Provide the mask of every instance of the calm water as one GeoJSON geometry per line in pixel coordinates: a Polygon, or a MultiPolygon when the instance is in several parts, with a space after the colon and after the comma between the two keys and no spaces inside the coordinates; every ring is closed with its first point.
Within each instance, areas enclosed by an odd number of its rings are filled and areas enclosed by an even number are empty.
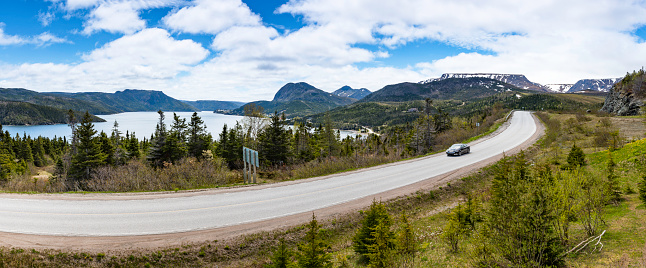
{"type": "MultiPolygon", "coordinates": [[[[140,139],[144,137],[148,138],[154,133],[159,117],[158,112],[130,112],[110,115],[99,115],[107,122],[98,123],[94,123],[95,128],[99,134],[102,130],[110,136],[115,120],[119,123],[119,130],[125,135],[126,131],[135,132],[136,137],[140,139]]],[[[71,130],[69,126],[65,124],[59,124],[57,125],[19,126],[3,126],[3,130],[8,131],[15,137],[16,133],[22,136],[24,132],[32,137],[36,137],[40,136],[52,138],[55,136],[60,137],[65,136],[69,139],[71,136],[71,130]]],[[[197,113],[202,119],[207,127],[207,131],[211,133],[216,139],[226,123],[228,127],[234,126],[237,120],[242,122],[242,116],[223,115],[205,111],[197,113]]],[[[169,129],[174,117],[172,112],[165,112],[165,123],[169,129]]],[[[180,117],[185,118],[188,123],[193,112],[176,112],[180,117]]]]}
{"type": "MultiPolygon", "coordinates": [[[[94,123],[95,128],[99,134],[102,130],[110,136],[115,120],[119,123],[119,130],[125,135],[126,131],[135,132],[136,137],[140,139],[144,137],[149,138],[154,132],[159,117],[157,112],[131,112],[109,115],[99,115],[107,122],[98,123],[94,123]]],[[[3,131],[9,131],[13,137],[17,133],[22,136],[25,133],[32,137],[36,137],[40,136],[52,138],[65,136],[69,139],[71,136],[71,130],[69,126],[65,124],[59,124],[57,125],[17,126],[3,126],[3,131]]],[[[216,140],[225,123],[228,127],[234,126],[237,120],[242,123],[243,116],[217,114],[212,112],[205,111],[198,113],[207,127],[207,131],[211,133],[216,140]]],[[[165,112],[165,123],[169,129],[174,117],[172,112],[165,112]]],[[[180,117],[185,118],[188,123],[193,112],[176,112],[180,117]]],[[[347,131],[340,131],[341,138],[354,134],[353,132],[347,131]]]]}

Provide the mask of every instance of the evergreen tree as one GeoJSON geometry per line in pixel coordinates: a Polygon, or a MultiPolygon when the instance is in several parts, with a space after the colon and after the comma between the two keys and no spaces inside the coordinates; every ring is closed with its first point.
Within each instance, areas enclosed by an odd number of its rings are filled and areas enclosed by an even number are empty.
{"type": "Polygon", "coordinates": [[[92,171],[96,168],[104,164],[105,164],[106,155],[102,151],[100,145],[95,138],[96,131],[92,122],[92,118],[88,111],[86,112],[80,124],[76,130],[76,134],[78,142],[77,153],[72,156],[70,171],[71,178],[75,180],[75,182],[80,183],[91,178],[92,171]]]}
{"type": "Polygon", "coordinates": [[[646,204],[646,175],[644,175],[641,180],[638,184],[639,197],[645,206],[646,204]]]}
{"type": "Polygon", "coordinates": [[[124,145],[124,138],[122,137],[122,133],[119,129],[119,123],[115,120],[111,134],[110,140],[114,146],[114,151],[113,156],[114,160],[114,164],[121,165],[125,163],[127,156],[127,139],[124,145]]]}
{"type": "Polygon", "coordinates": [[[126,145],[126,150],[128,158],[135,158],[135,159],[139,158],[141,154],[139,146],[139,141],[136,137],[135,132],[131,133],[130,135],[127,131],[126,136],[126,141],[125,139],[126,145]]]}
{"type": "MultiPolygon", "coordinates": [[[[374,231],[378,224],[382,223],[385,227],[389,228],[393,224],[384,204],[375,200],[374,199],[368,211],[361,212],[365,215],[361,221],[361,225],[357,232],[353,238],[353,247],[355,252],[360,255],[363,261],[370,262],[370,246],[375,244],[374,231]]],[[[394,244],[391,240],[389,247],[393,248],[394,244]]]]}
{"type": "Polygon", "coordinates": [[[108,137],[106,133],[102,131],[97,138],[102,152],[106,157],[105,159],[105,163],[109,165],[113,165],[116,163],[115,156],[115,147],[113,144],[112,140],[108,137]]]}
{"type": "Polygon", "coordinates": [[[188,133],[189,133],[187,146],[189,155],[197,158],[201,158],[204,151],[208,150],[211,145],[212,141],[211,135],[206,132],[206,126],[204,125],[204,121],[200,118],[196,112],[194,112],[191,117],[188,126],[188,133]]]}
{"type": "Polygon", "coordinates": [[[383,219],[380,220],[371,233],[373,237],[372,243],[368,246],[368,250],[369,266],[377,268],[384,268],[391,267],[393,262],[392,254],[393,252],[393,235],[390,229],[390,223],[385,223],[383,219]]]}
{"type": "Polygon", "coordinates": [[[417,250],[417,243],[416,239],[415,234],[406,214],[402,213],[400,218],[401,224],[401,228],[398,234],[397,239],[397,248],[400,254],[404,255],[411,256],[415,254],[417,250]]]}
{"type": "Polygon", "coordinates": [[[617,204],[621,199],[621,192],[618,177],[615,173],[616,164],[613,159],[611,150],[608,150],[608,155],[607,172],[608,172],[606,184],[607,185],[606,194],[610,199],[613,203],[617,204]]]}
{"type": "Polygon", "coordinates": [[[332,267],[331,256],[325,251],[328,246],[321,237],[322,236],[322,232],[314,214],[313,213],[312,219],[307,226],[308,230],[304,238],[304,243],[298,246],[299,252],[297,258],[299,267],[306,268],[321,268],[332,267]]]}
{"type": "Polygon", "coordinates": [[[279,245],[274,252],[272,256],[270,256],[271,264],[266,266],[268,268],[286,268],[291,267],[292,263],[291,259],[293,254],[291,250],[287,246],[284,239],[280,239],[279,245]]]}
{"type": "Polygon", "coordinates": [[[186,129],[187,127],[186,120],[181,118],[176,114],[174,112],[173,123],[171,129],[167,138],[165,146],[165,150],[168,154],[169,158],[164,161],[174,163],[179,160],[186,156],[188,152],[186,142],[186,129]]]}
{"type": "MultiPolygon", "coordinates": [[[[536,172],[532,175],[528,173],[526,161],[522,152],[515,161],[505,158],[497,165],[491,191],[490,203],[481,232],[483,244],[487,244],[489,248],[480,248],[481,252],[475,252],[484,259],[489,259],[492,254],[501,257],[505,263],[501,266],[529,266],[533,267],[546,266],[557,266],[562,264],[561,252],[563,251],[559,238],[554,229],[555,216],[552,211],[555,202],[547,192],[554,187],[553,180],[546,172],[536,172]]],[[[480,263],[486,266],[490,264],[480,263]]]]}
{"type": "Polygon", "coordinates": [[[40,137],[35,140],[34,139],[33,148],[33,153],[34,165],[38,167],[42,167],[47,165],[47,161],[45,157],[45,152],[42,141],[43,139],[40,137]]]}
{"type": "Polygon", "coordinates": [[[147,156],[148,161],[150,161],[153,166],[157,167],[161,167],[165,161],[169,161],[170,157],[167,146],[168,133],[164,121],[165,117],[163,111],[159,110],[158,112],[159,116],[159,121],[156,127],[155,132],[151,140],[151,145],[149,149],[150,150],[147,156]]]}
{"type": "Polygon", "coordinates": [[[283,127],[285,119],[280,117],[275,113],[271,118],[271,122],[261,133],[259,139],[259,156],[260,160],[268,163],[271,165],[275,165],[286,162],[289,154],[289,131],[283,127]]]}
{"type": "Polygon", "coordinates": [[[574,169],[585,165],[585,155],[581,148],[576,146],[576,144],[573,144],[573,146],[570,151],[567,158],[567,161],[569,165],[569,168],[574,169]]]}

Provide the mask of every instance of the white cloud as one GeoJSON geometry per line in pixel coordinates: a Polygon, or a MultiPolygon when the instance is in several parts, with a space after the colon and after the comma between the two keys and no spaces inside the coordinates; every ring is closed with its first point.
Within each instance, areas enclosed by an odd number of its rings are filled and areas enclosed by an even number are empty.
{"type": "Polygon", "coordinates": [[[0,22],[0,45],[17,45],[26,43],[27,40],[24,39],[18,36],[10,35],[6,35],[4,32],[4,23],[0,22]]]}
{"type": "Polygon", "coordinates": [[[116,90],[127,88],[156,89],[166,88],[170,81],[182,72],[188,71],[190,67],[205,59],[209,52],[198,44],[191,40],[174,40],[166,30],[152,28],[119,38],[88,54],[82,56],[84,62],[75,65],[59,64],[24,64],[17,66],[4,67],[7,71],[0,73],[0,80],[6,86],[22,87],[42,91],[62,91],[66,92],[87,91],[93,91],[112,92],[116,90]]]}
{"type": "Polygon", "coordinates": [[[89,16],[90,17],[84,24],[85,27],[83,33],[88,35],[98,31],[104,30],[113,33],[120,33],[131,34],[146,27],[146,22],[139,17],[139,11],[129,2],[107,2],[99,5],[96,9],[92,10],[89,16]]]}
{"type": "Polygon", "coordinates": [[[32,37],[24,37],[13,35],[6,35],[4,32],[4,23],[0,23],[0,46],[33,44],[41,47],[48,46],[55,43],[68,43],[70,42],[66,39],[55,36],[48,32],[42,33],[40,35],[32,37]]]}
{"type": "Polygon", "coordinates": [[[260,26],[261,20],[259,16],[251,12],[247,5],[239,0],[196,0],[193,5],[179,9],[175,11],[163,18],[164,24],[171,29],[182,32],[196,34],[201,33],[216,34],[233,26],[260,26]]]}

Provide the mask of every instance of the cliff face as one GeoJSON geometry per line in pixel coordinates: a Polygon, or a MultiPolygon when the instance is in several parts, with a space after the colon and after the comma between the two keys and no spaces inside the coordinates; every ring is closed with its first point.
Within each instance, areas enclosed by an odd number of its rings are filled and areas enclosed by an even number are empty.
{"type": "Polygon", "coordinates": [[[635,115],[646,112],[646,108],[642,108],[646,100],[646,76],[643,70],[639,72],[633,72],[633,74],[628,74],[619,82],[612,87],[608,96],[607,97],[601,110],[610,113],[622,116],[635,115]]]}

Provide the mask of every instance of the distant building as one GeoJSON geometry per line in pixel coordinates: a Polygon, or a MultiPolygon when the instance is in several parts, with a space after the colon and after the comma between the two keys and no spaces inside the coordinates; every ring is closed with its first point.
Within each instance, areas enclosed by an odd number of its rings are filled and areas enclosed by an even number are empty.
{"type": "Polygon", "coordinates": [[[411,113],[414,112],[419,112],[418,108],[411,108],[406,111],[411,113]]]}

